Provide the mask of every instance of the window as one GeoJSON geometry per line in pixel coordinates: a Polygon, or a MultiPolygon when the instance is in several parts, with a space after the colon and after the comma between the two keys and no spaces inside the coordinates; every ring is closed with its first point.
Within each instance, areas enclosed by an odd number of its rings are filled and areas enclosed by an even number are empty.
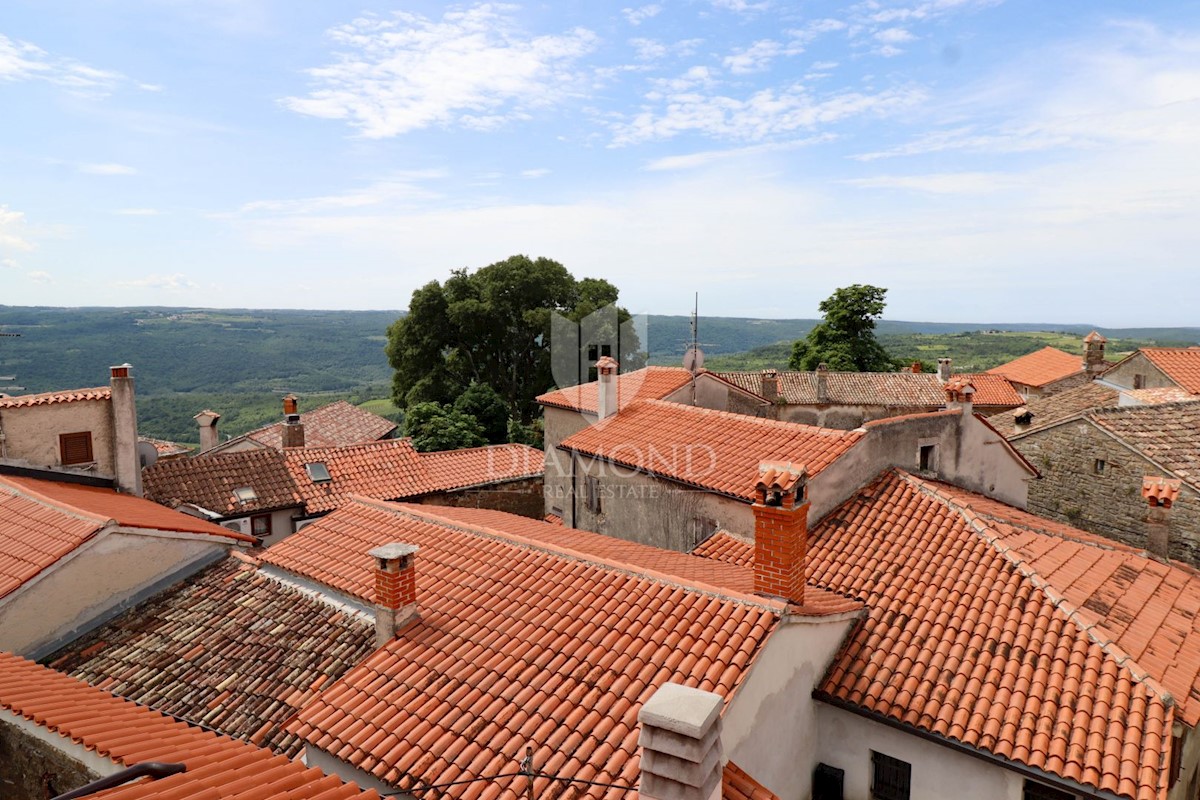
{"type": "Polygon", "coordinates": [[[594,514],[601,514],[601,492],[598,478],[589,476],[585,478],[585,503],[587,510],[594,514]]]}
{"type": "Polygon", "coordinates": [[[319,483],[331,481],[331,476],[324,461],[305,464],[305,468],[308,475],[313,482],[319,483]]]}
{"type": "Polygon", "coordinates": [[[243,504],[251,502],[257,499],[257,495],[254,489],[250,487],[242,487],[235,489],[233,493],[239,502],[243,504]]]}
{"type": "Polygon", "coordinates": [[[77,432],[73,433],[60,434],[60,453],[62,465],[88,464],[94,461],[92,443],[92,436],[90,432],[77,432]]]}
{"type": "Polygon", "coordinates": [[[935,462],[936,449],[936,445],[921,445],[919,448],[919,471],[929,471],[935,469],[936,461],[935,462]]]}
{"type": "Polygon", "coordinates": [[[692,522],[694,537],[694,545],[698,545],[705,541],[716,533],[717,527],[717,521],[713,519],[701,517],[694,517],[692,522]]]}
{"type": "Polygon", "coordinates": [[[1145,374],[1135,374],[1133,377],[1133,389],[1140,389],[1145,388],[1145,374]]]}
{"type": "Polygon", "coordinates": [[[911,774],[911,764],[872,750],[873,774],[871,790],[873,800],[909,800],[910,796],[911,774]]]}
{"type": "Polygon", "coordinates": [[[1078,800],[1075,794],[1056,789],[1030,780],[1025,780],[1024,785],[1022,800],[1078,800]]]}
{"type": "Polygon", "coordinates": [[[1106,473],[1107,464],[1105,460],[1101,459],[1097,459],[1094,461],[1093,472],[1097,475],[1102,475],[1106,473]]]}
{"type": "Polygon", "coordinates": [[[251,518],[251,534],[257,537],[264,537],[269,536],[272,532],[271,515],[265,514],[263,515],[256,515],[251,518]]]}
{"type": "Polygon", "coordinates": [[[588,353],[587,357],[589,361],[594,362],[599,359],[599,350],[598,346],[594,344],[589,344],[587,352],[588,353]]]}

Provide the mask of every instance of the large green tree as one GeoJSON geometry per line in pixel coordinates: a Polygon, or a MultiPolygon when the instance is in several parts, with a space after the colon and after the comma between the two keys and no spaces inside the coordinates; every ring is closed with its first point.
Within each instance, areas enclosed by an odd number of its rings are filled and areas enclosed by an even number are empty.
{"type": "Polygon", "coordinates": [[[411,437],[414,448],[421,452],[443,451],[480,446],[487,444],[482,427],[474,417],[451,406],[446,406],[433,402],[423,402],[412,405],[406,414],[404,430],[406,436],[411,437]]]}
{"type": "MultiPolygon", "coordinates": [[[[386,351],[394,370],[393,399],[402,409],[426,401],[451,404],[474,383],[489,386],[502,398],[514,420],[527,426],[537,414],[534,398],[554,385],[549,354],[551,319],[555,312],[576,320],[616,300],[619,292],[609,281],[593,278],[575,279],[562,264],[547,258],[518,255],[476,270],[456,269],[444,283],[431,282],[413,293],[408,313],[390,326],[386,351]]],[[[621,320],[629,319],[628,312],[620,311],[621,320]]]]}
{"type": "Polygon", "coordinates": [[[875,337],[875,326],[885,307],[886,288],[857,284],[837,289],[831,296],[820,303],[819,308],[825,318],[810,331],[805,339],[794,342],[789,367],[795,370],[812,370],[824,362],[833,371],[853,371],[876,372],[890,371],[894,365],[892,358],[875,337]]]}

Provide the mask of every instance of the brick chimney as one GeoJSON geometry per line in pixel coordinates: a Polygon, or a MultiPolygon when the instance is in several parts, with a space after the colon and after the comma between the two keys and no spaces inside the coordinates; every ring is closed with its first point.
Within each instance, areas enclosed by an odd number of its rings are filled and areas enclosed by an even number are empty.
{"type": "Polygon", "coordinates": [[[760,395],[770,402],[775,403],[779,395],[779,383],[778,374],[775,369],[764,369],[761,373],[761,382],[760,395]]]}
{"type": "Polygon", "coordinates": [[[639,797],[657,800],[720,800],[722,791],[723,753],[721,743],[721,710],[724,702],[719,695],[673,683],[667,683],[658,688],[637,713],[641,729],[638,742],[641,747],[639,797]]]}
{"type": "Polygon", "coordinates": [[[138,452],[138,430],[134,383],[131,364],[125,364],[110,367],[111,404],[114,434],[115,475],[118,487],[124,492],[142,497],[141,467],[138,452]]]}
{"type": "Polygon", "coordinates": [[[952,358],[939,358],[937,361],[938,365],[938,369],[937,373],[939,382],[944,383],[950,380],[952,376],[952,358]]]}
{"type": "Polygon", "coordinates": [[[1090,377],[1094,377],[1106,369],[1108,365],[1105,360],[1105,348],[1107,340],[1104,336],[1093,330],[1084,339],[1083,367],[1090,377]]]}
{"type": "Polygon", "coordinates": [[[946,397],[946,405],[948,409],[958,408],[962,409],[964,418],[969,417],[973,412],[973,396],[976,390],[968,377],[959,376],[950,379],[943,386],[946,397]]]}
{"type": "Polygon", "coordinates": [[[298,409],[297,399],[295,395],[290,394],[283,399],[284,423],[282,433],[282,447],[287,448],[305,447],[305,438],[304,427],[298,409]]]}
{"type": "Polygon", "coordinates": [[[806,573],[807,519],[810,504],[806,495],[807,474],[804,466],[765,463],[760,466],[760,473],[756,488],[756,499],[752,508],[755,524],[754,592],[796,603],[803,604],[806,573]]]}
{"type": "Polygon", "coordinates": [[[213,448],[219,443],[218,422],[221,415],[216,412],[207,409],[194,416],[199,428],[200,454],[213,448]]]}
{"type": "Polygon", "coordinates": [[[816,384],[816,403],[828,403],[828,395],[827,380],[828,368],[825,362],[819,363],[815,372],[816,384]]]}
{"type": "Polygon", "coordinates": [[[603,356],[595,363],[598,375],[598,419],[603,420],[617,413],[618,407],[617,375],[620,364],[610,356],[603,356]]]}
{"type": "Polygon", "coordinates": [[[922,366],[920,361],[912,361],[910,367],[910,372],[913,374],[922,374],[922,366]]]}
{"type": "Polygon", "coordinates": [[[417,546],[403,543],[389,543],[371,550],[369,554],[375,561],[375,639],[376,649],[395,639],[397,631],[417,616],[415,569],[414,563],[417,546]]]}
{"type": "Polygon", "coordinates": [[[1148,512],[1145,520],[1147,535],[1147,550],[1152,554],[1169,559],[1170,527],[1170,510],[1178,498],[1182,484],[1181,480],[1146,475],[1143,479],[1142,494],[1148,504],[1148,512]]]}

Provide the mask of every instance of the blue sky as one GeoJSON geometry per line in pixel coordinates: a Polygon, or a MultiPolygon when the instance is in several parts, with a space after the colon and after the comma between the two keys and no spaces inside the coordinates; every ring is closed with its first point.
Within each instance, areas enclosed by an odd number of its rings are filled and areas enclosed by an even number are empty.
{"type": "Polygon", "coordinates": [[[634,312],[687,313],[698,290],[702,312],[715,315],[807,318],[835,287],[864,281],[888,287],[891,319],[1086,322],[1112,326],[1200,324],[1200,157],[1200,4],[1193,2],[910,0],[846,3],[716,0],[628,4],[567,1],[537,4],[346,3],[308,0],[4,0],[0,25],[0,304],[348,308],[403,308],[416,286],[519,253],[554,257],[578,275],[608,277],[634,312]]]}

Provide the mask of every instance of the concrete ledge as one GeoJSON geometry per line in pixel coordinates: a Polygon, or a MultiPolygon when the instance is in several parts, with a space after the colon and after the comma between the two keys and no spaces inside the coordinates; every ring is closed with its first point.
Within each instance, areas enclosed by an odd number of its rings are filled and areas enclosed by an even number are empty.
{"type": "Polygon", "coordinates": [[[650,750],[643,750],[641,768],[643,776],[650,774],[693,787],[704,787],[715,773],[720,774],[721,760],[721,749],[719,745],[710,749],[699,763],[650,750]]]}
{"type": "Polygon", "coordinates": [[[651,726],[695,739],[703,739],[718,718],[724,701],[719,695],[673,683],[667,683],[660,687],[643,705],[638,714],[638,720],[644,727],[651,726]]]}
{"type": "Polygon", "coordinates": [[[721,772],[719,768],[713,772],[701,787],[697,788],[649,773],[643,772],[641,776],[639,791],[639,796],[656,800],[694,800],[698,797],[704,800],[716,800],[720,797],[721,789],[721,772]]]}
{"type": "Polygon", "coordinates": [[[694,762],[702,761],[719,737],[718,726],[714,725],[701,740],[660,728],[643,725],[638,740],[639,746],[646,751],[655,751],[694,762]]]}

